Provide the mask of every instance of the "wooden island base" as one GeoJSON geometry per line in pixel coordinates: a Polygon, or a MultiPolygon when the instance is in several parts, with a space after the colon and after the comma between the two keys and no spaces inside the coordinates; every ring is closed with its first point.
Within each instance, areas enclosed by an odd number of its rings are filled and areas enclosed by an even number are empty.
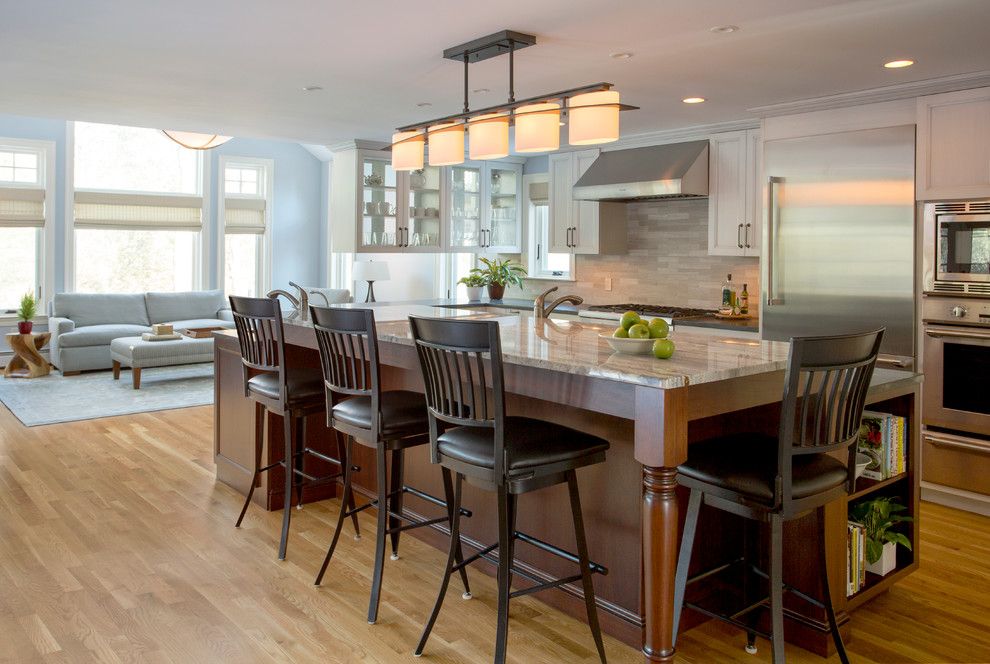
{"type": "MultiPolygon", "coordinates": [[[[672,389],[663,389],[506,363],[506,384],[509,412],[555,421],[608,439],[611,445],[606,462],[578,472],[591,558],[609,569],[608,575],[594,578],[603,630],[642,651],[647,662],[672,662],[674,653],[672,633],[674,571],[683,517],[679,505],[686,495],[676,484],[676,466],[686,458],[688,444],[730,431],[775,431],[784,372],[777,371],[672,389]]],[[[243,394],[239,351],[232,331],[215,334],[216,388],[215,454],[218,479],[245,494],[251,477],[255,423],[253,405],[243,394]]],[[[876,491],[901,497],[915,516],[918,512],[919,378],[905,373],[879,370],[869,397],[870,408],[905,416],[910,424],[909,472],[899,478],[869,486],[861,480],[860,493],[876,491]]],[[[918,520],[914,521],[914,552],[899,550],[898,570],[883,580],[869,579],[867,588],[847,600],[845,596],[846,504],[837,502],[827,508],[829,565],[833,596],[845,638],[850,638],[848,612],[918,566],[918,520]]],[[[701,569],[736,558],[745,542],[759,553],[757,523],[749,526],[727,514],[704,510],[701,517],[693,564],[701,569]]],[[[568,550],[574,547],[566,487],[554,487],[520,499],[518,528],[568,550]]],[[[812,556],[818,545],[812,518],[787,524],[785,531],[785,581],[816,598],[822,594],[812,556]]],[[[787,640],[824,656],[832,652],[831,638],[808,627],[824,623],[824,613],[790,596],[785,609],[792,613],[785,626],[787,640]]],[[[411,345],[380,341],[383,383],[386,389],[423,389],[418,364],[411,345]]],[[[464,504],[474,515],[461,521],[466,543],[475,548],[496,541],[496,514],[491,496],[465,484],[464,504]]],[[[406,452],[406,484],[442,496],[441,473],[430,463],[426,446],[406,452]]],[[[319,367],[314,333],[308,326],[286,325],[286,341],[293,345],[289,363],[319,367]]],[[[517,547],[519,563],[537,576],[573,574],[572,565],[529,546],[517,547]]],[[[367,497],[375,493],[373,451],[355,445],[355,484],[367,497]]],[[[561,592],[540,593],[539,599],[583,620],[584,609],[581,589],[568,586],[561,592]]],[[[273,471],[253,497],[258,506],[273,510],[281,506],[281,475],[273,471]]],[[[333,450],[334,436],[316,416],[307,428],[308,444],[316,449],[333,450]]],[[[447,537],[442,530],[420,529],[414,535],[446,550],[447,537]]],[[[439,516],[437,508],[410,496],[405,507],[421,516],[439,516]]],[[[280,426],[271,426],[274,439],[264,455],[270,464],[281,456],[280,426]]],[[[333,487],[305,494],[304,502],[333,496],[333,487]]],[[[688,629],[704,620],[700,615],[685,615],[681,628],[688,629]]],[[[495,567],[481,563],[472,567],[494,576],[495,567]]]]}

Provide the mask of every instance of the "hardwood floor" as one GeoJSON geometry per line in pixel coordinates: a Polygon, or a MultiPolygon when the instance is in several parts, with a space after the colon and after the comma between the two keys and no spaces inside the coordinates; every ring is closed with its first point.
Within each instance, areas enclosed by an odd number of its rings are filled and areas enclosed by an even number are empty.
{"type": "MultiPolygon", "coordinates": [[[[373,551],[374,520],[362,518],[363,540],[355,541],[348,526],[322,588],[311,585],[330,537],[339,501],[329,501],[294,512],[287,562],[275,560],[281,514],[250,509],[242,530],[232,528],[242,500],[232,490],[213,481],[211,407],[145,414],[26,429],[0,405],[0,662],[285,662],[376,663],[415,662],[412,651],[432,604],[445,554],[411,538],[403,538],[401,560],[387,561],[380,623],[371,627],[365,622],[373,551]]],[[[928,503],[923,506],[921,570],[853,615],[852,660],[858,664],[901,662],[990,662],[990,520],[928,503]]],[[[494,580],[472,570],[474,600],[462,601],[455,582],[422,661],[451,663],[489,662],[495,631],[494,580]]],[[[588,627],[528,597],[513,602],[509,651],[511,661],[519,663],[597,662],[588,627]]],[[[685,634],[678,643],[681,663],[769,662],[769,645],[761,642],[758,656],[744,654],[745,637],[737,631],[709,624],[685,634]]],[[[610,663],[642,663],[640,652],[610,638],[606,640],[610,663]]],[[[825,661],[798,648],[788,649],[789,662],[816,664],[825,661]]]]}

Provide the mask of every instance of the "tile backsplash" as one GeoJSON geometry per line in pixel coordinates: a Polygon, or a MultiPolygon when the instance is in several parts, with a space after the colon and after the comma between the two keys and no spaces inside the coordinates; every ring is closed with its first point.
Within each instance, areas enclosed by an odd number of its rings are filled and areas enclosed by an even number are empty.
{"type": "MultiPolygon", "coordinates": [[[[675,200],[636,202],[627,205],[628,254],[621,255],[576,256],[575,283],[560,283],[560,291],[581,296],[587,304],[610,304],[626,302],[705,308],[715,308],[721,302],[721,285],[729,272],[741,291],[743,283],[747,283],[753,312],[759,304],[759,258],[711,256],[707,254],[708,234],[708,199],[680,199],[675,200]],[[608,276],[612,281],[612,291],[605,290],[608,276]]],[[[522,295],[516,288],[509,296],[534,297],[552,284],[548,281],[529,280],[524,283],[522,295]]]]}

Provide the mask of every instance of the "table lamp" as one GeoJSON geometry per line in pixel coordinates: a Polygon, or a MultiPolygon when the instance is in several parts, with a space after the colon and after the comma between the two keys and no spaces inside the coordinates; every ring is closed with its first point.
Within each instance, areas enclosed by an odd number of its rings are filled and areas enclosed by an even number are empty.
{"type": "Polygon", "coordinates": [[[365,302],[376,302],[373,287],[374,281],[389,280],[389,272],[387,263],[383,262],[366,261],[353,263],[353,277],[355,281],[368,281],[368,288],[365,302]]]}

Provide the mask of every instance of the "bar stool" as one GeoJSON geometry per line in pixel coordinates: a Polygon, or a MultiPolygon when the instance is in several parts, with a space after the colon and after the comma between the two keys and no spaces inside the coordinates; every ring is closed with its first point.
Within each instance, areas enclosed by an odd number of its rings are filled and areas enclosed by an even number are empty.
{"type": "Polygon", "coordinates": [[[866,333],[835,336],[792,338],[777,438],[754,434],[737,434],[690,445],[687,462],[678,467],[678,482],[691,489],[676,573],[674,642],[684,606],[745,630],[748,638],[747,651],[754,653],[757,633],[771,641],[774,664],[785,662],[783,623],[783,592],[789,592],[826,612],[828,627],[842,663],[849,664],[836,620],[829,587],[826,552],[825,505],[853,490],[855,478],[855,446],[866,397],[884,331],[880,329],[866,333]],[[688,578],[688,573],[701,503],[770,525],[770,574],[748,561],[748,551],[738,560],[688,578]],[[814,510],[816,514],[819,542],[818,562],[824,602],[783,583],[783,523],[805,516],[814,510]],[[752,574],[769,582],[769,595],[743,608],[729,617],[685,600],[686,586],[737,564],[743,564],[743,579],[752,574]],[[756,631],[755,610],[769,606],[772,633],[756,631]],[[843,463],[827,453],[846,450],[847,462],[843,463]]]}
{"type": "Polygon", "coordinates": [[[343,472],[317,478],[304,472],[304,458],[308,455],[341,467],[346,467],[346,456],[338,459],[323,454],[306,446],[306,417],[325,408],[323,386],[319,369],[289,367],[285,362],[285,348],[281,309],[276,299],[229,296],[241,352],[245,396],[256,401],[255,462],[253,478],[235,527],[240,527],[261,474],[280,465],[285,471],[283,522],[278,557],[285,560],[291,516],[292,494],[295,490],[297,507],[301,510],[303,487],[309,485],[318,485],[336,481],[343,472]],[[278,462],[261,467],[266,411],[281,416],[284,423],[284,458],[278,462]]]}
{"type": "MultiPolygon", "coordinates": [[[[328,425],[347,436],[346,458],[351,459],[353,441],[376,450],[377,499],[355,508],[353,503],[352,472],[355,468],[349,465],[345,468],[343,501],[350,509],[341,508],[336,529],[315,583],[321,583],[337,545],[343,521],[349,516],[356,520],[358,512],[377,506],[376,552],[368,616],[369,625],[376,623],[379,607],[387,535],[390,539],[392,560],[397,560],[401,532],[417,528],[452,523],[452,484],[449,474],[444,474],[445,501],[404,484],[404,451],[427,443],[429,426],[424,395],[402,390],[382,391],[381,386],[378,342],[373,309],[311,307],[311,317],[316,333],[323,371],[321,385],[325,390],[328,425]],[[403,512],[403,497],[407,493],[446,509],[446,516],[421,521],[412,519],[403,512]],[[391,462],[391,473],[388,470],[387,452],[391,462]]],[[[471,595],[466,571],[461,571],[465,599],[470,599],[471,595]]],[[[461,560],[459,539],[454,554],[461,560]]],[[[461,509],[458,514],[470,517],[471,511],[461,509]]]]}
{"type": "Polygon", "coordinates": [[[592,573],[608,574],[606,568],[589,560],[575,469],[603,462],[609,445],[606,440],[554,423],[524,417],[506,417],[504,383],[499,327],[496,321],[454,321],[410,316],[410,323],[426,385],[432,461],[441,465],[446,475],[455,472],[450,550],[437,600],[414,654],[420,657],[437,618],[452,574],[480,558],[497,563],[498,613],[494,662],[505,663],[510,599],[578,581],[582,583],[588,621],[602,663],[606,658],[596,608],[592,573]],[[516,530],[517,499],[520,494],[563,483],[568,485],[577,549],[576,555],[516,530]],[[498,541],[465,560],[458,559],[459,509],[464,478],[474,486],[497,493],[498,513],[498,541]],[[516,539],[578,564],[579,574],[547,582],[513,565],[516,539]],[[536,583],[532,587],[511,591],[513,573],[536,583]],[[498,549],[497,562],[491,553],[498,549]]]}

